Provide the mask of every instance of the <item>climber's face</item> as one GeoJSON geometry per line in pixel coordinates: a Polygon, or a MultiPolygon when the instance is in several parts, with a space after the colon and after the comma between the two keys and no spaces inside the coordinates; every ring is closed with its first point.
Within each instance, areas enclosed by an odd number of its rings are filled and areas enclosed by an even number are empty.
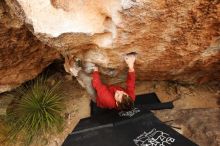
{"type": "Polygon", "coordinates": [[[122,91],[116,90],[115,94],[114,98],[115,96],[116,104],[119,103],[121,103],[122,99],[122,98],[124,94],[127,95],[124,91],[122,91]]]}

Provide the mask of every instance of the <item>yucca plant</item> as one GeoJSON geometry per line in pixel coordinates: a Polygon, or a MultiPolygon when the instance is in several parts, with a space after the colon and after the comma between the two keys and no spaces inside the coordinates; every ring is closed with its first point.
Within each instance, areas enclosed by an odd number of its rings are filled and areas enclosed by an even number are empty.
{"type": "Polygon", "coordinates": [[[26,140],[26,145],[30,144],[33,138],[48,132],[49,130],[60,128],[61,124],[62,124],[63,118],[61,114],[63,107],[62,103],[63,98],[63,94],[60,87],[60,82],[56,82],[55,84],[51,86],[47,84],[45,77],[40,77],[32,82],[23,86],[16,90],[16,94],[18,98],[18,101],[8,113],[8,119],[11,124],[11,129],[8,135],[8,138],[14,138],[20,133],[25,134],[26,140]]]}

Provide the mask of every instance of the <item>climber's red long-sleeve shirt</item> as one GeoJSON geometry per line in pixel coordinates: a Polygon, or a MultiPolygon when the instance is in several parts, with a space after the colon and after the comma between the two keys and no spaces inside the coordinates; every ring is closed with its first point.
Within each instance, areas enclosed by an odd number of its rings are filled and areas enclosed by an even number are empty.
{"type": "Polygon", "coordinates": [[[105,108],[114,109],[112,108],[117,108],[115,99],[114,97],[116,90],[124,91],[125,92],[131,97],[134,102],[135,98],[135,72],[128,72],[127,79],[126,83],[127,87],[128,88],[124,89],[118,86],[108,85],[103,84],[100,79],[99,73],[98,71],[94,71],[92,75],[93,78],[92,83],[93,87],[96,89],[97,93],[96,102],[98,107],[105,108]]]}

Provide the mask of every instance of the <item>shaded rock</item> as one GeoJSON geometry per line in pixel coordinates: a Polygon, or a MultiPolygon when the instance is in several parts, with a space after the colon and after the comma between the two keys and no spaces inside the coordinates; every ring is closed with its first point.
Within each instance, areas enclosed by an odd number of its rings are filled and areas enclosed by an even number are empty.
{"type": "Polygon", "coordinates": [[[1,18],[0,25],[0,93],[3,92],[8,91],[18,86],[24,82],[31,79],[35,78],[38,74],[42,72],[42,70],[50,64],[54,59],[59,58],[59,53],[55,50],[39,41],[27,28],[20,19],[12,13],[4,1],[0,1],[0,20],[1,18]]]}
{"type": "Polygon", "coordinates": [[[0,95],[0,116],[6,115],[6,111],[9,104],[12,102],[13,98],[14,97],[5,94],[1,94],[3,95],[0,95]]]}

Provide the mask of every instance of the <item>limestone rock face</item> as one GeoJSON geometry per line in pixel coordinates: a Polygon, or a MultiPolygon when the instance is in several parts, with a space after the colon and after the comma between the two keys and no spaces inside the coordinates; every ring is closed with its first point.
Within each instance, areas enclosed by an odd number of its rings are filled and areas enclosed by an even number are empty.
{"type": "Polygon", "coordinates": [[[10,12],[10,10],[4,2],[5,1],[1,1],[0,4],[0,93],[10,90],[15,87],[19,86],[22,83],[26,81],[34,78],[47,66],[56,58],[60,57],[58,53],[55,49],[52,49],[38,40],[26,27],[23,22],[10,12]]]}
{"type": "Polygon", "coordinates": [[[128,0],[59,0],[6,0],[7,4],[20,21],[28,25],[28,27],[37,38],[51,47],[55,48],[64,55],[75,56],[85,61],[90,61],[97,64],[101,67],[114,69],[120,72],[124,70],[126,66],[123,60],[123,54],[135,51],[139,54],[136,63],[137,79],[152,80],[171,80],[184,81],[190,83],[201,83],[214,80],[220,80],[220,4],[218,0],[128,0]]]}

